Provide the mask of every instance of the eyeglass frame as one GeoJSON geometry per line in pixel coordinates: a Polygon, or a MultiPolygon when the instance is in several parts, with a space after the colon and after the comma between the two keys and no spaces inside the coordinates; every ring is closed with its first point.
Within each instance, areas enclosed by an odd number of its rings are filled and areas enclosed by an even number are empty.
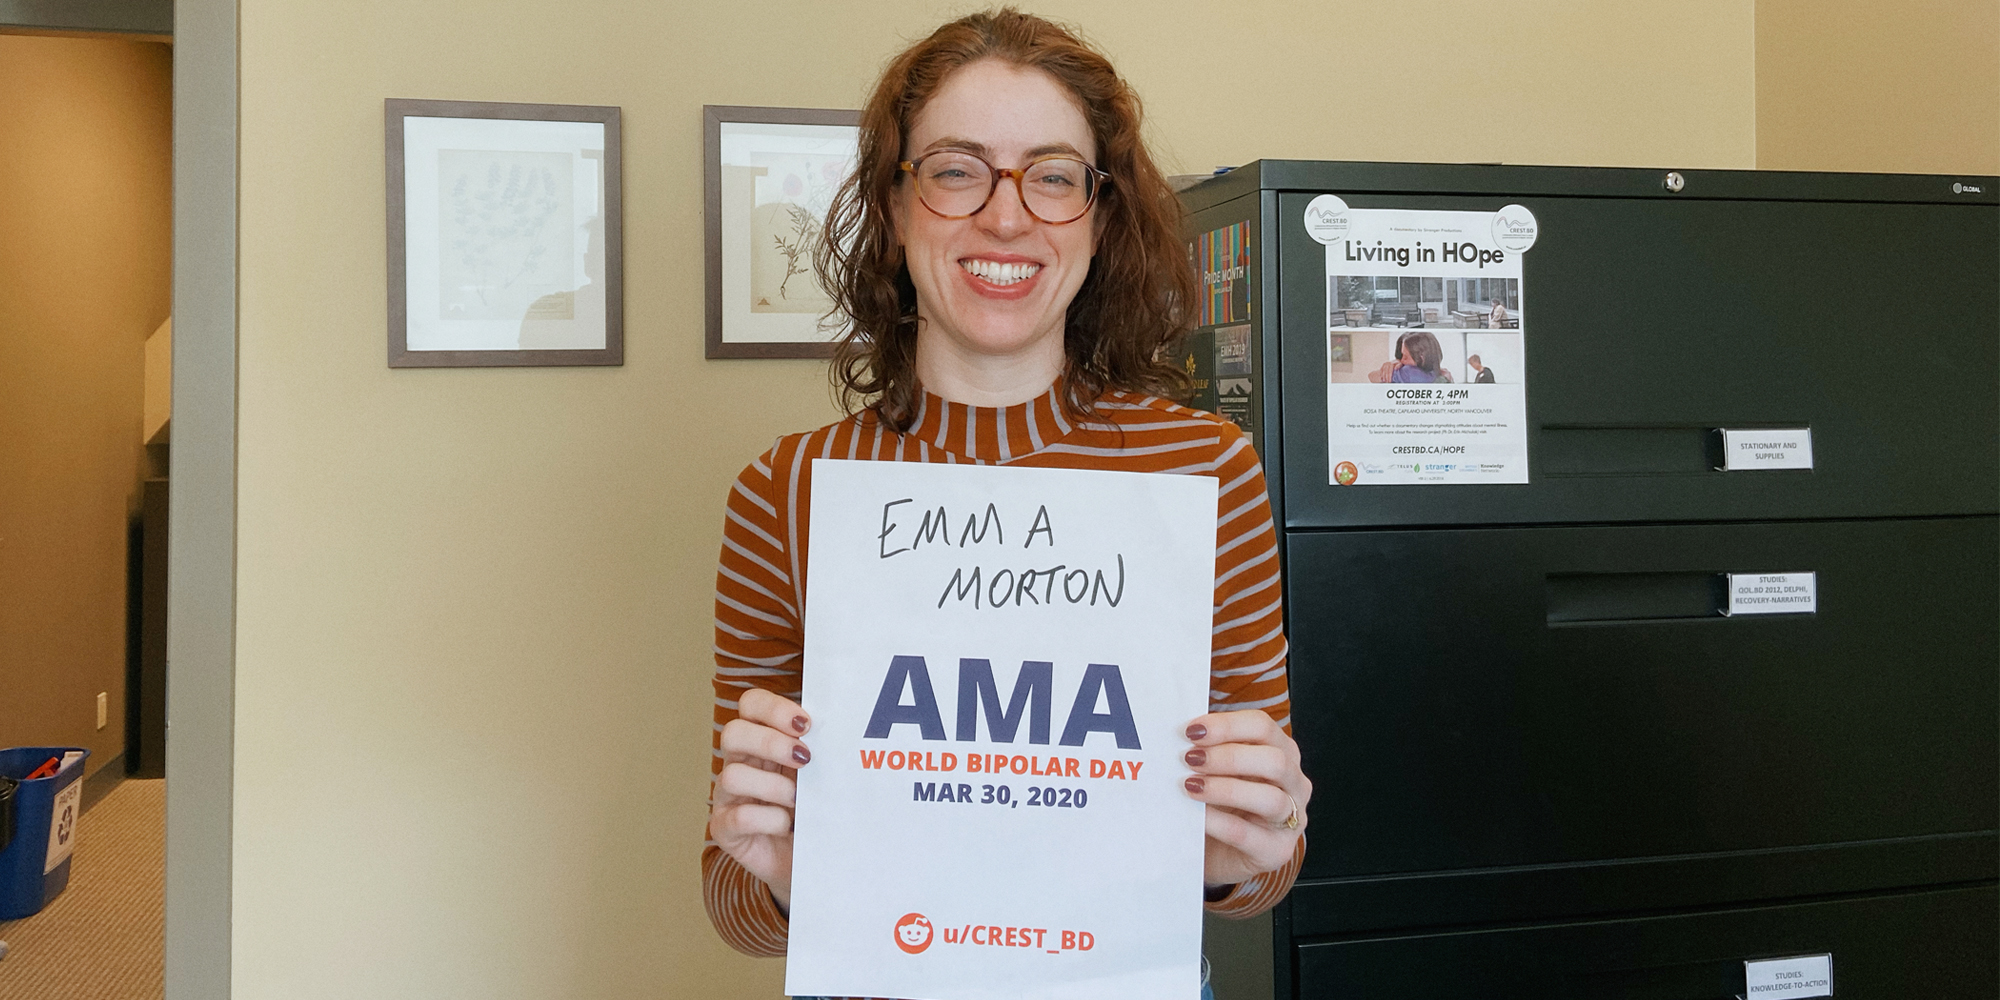
{"type": "Polygon", "coordinates": [[[1114,181],[1111,174],[1096,167],[1076,155],[1065,153],[1052,153],[1032,159],[1021,168],[1000,168],[982,156],[964,149],[949,148],[933,150],[913,159],[898,162],[899,171],[910,173],[920,204],[939,218],[950,220],[973,218],[989,206],[1002,178],[1012,178],[1024,210],[1034,219],[1048,225],[1067,225],[1083,219],[1094,206],[1099,192],[1114,181]],[[916,168],[926,159],[941,154],[957,154],[967,156],[984,163],[992,173],[988,194],[976,210],[962,215],[950,215],[940,211],[924,200],[916,168]],[[1024,189],[1025,175],[1038,164],[1052,160],[1069,160],[1082,165],[1094,180],[1083,208],[1075,217],[1059,222],[1052,222],[1037,214],[1027,202],[1024,189]]]}

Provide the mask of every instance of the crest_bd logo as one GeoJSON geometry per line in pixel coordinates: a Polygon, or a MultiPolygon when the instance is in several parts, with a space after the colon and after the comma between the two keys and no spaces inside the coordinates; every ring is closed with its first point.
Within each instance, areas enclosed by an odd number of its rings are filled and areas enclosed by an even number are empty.
{"type": "Polygon", "coordinates": [[[1349,461],[1342,461],[1336,465],[1333,471],[1334,481],[1339,485],[1344,486],[1351,485],[1358,479],[1359,471],[1354,463],[1349,461]]]}
{"type": "Polygon", "coordinates": [[[1343,199],[1331,194],[1321,194],[1312,199],[1303,214],[1302,221],[1310,237],[1324,245],[1333,245],[1350,236],[1352,225],[1349,207],[1343,199]]]}
{"type": "Polygon", "coordinates": [[[897,946],[907,954],[917,954],[926,950],[935,938],[931,922],[922,914],[913,912],[906,914],[898,920],[894,928],[894,935],[897,946]]]}

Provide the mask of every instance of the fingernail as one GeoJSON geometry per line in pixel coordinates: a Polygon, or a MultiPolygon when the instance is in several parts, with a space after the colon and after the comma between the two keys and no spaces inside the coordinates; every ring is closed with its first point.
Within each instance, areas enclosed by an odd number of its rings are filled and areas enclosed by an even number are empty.
{"type": "Polygon", "coordinates": [[[809,724],[808,718],[803,715],[797,715],[791,721],[791,725],[795,732],[802,735],[806,732],[809,724]]]}
{"type": "Polygon", "coordinates": [[[1205,779],[1198,775],[1187,778],[1184,783],[1187,791],[1193,794],[1199,794],[1205,789],[1205,779]]]}
{"type": "Polygon", "coordinates": [[[1201,748],[1196,748],[1187,752],[1184,757],[1185,760],[1188,765],[1197,767],[1205,764],[1207,759],[1207,755],[1205,750],[1201,748]]]}
{"type": "Polygon", "coordinates": [[[797,764],[802,765],[809,763],[811,756],[810,752],[804,745],[795,745],[791,753],[791,757],[797,764]]]}
{"type": "Polygon", "coordinates": [[[1203,739],[1207,734],[1206,727],[1198,723],[1189,725],[1186,731],[1187,738],[1192,741],[1197,741],[1203,739]]]}

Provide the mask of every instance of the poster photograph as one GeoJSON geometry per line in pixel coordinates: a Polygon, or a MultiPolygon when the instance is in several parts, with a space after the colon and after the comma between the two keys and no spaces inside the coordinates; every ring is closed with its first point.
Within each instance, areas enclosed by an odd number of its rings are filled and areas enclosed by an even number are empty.
{"type": "Polygon", "coordinates": [[[1234,422],[1255,446],[1260,430],[1256,364],[1257,350],[1251,318],[1251,231],[1248,219],[1203,231],[1187,244],[1190,263],[1201,289],[1197,301],[1196,328],[1183,359],[1193,390],[1191,403],[1234,422]]]}
{"type": "Polygon", "coordinates": [[[1537,237],[1535,217],[1520,205],[1489,212],[1353,209],[1336,196],[1321,195],[1307,207],[1307,231],[1326,246],[1327,329],[1326,350],[1329,478],[1334,485],[1433,485],[1528,482],[1524,347],[1529,321],[1520,262],[1537,237]]]}
{"type": "Polygon", "coordinates": [[[622,248],[618,108],[391,99],[386,102],[389,248],[389,363],[391,367],[614,365],[622,363],[622,248]]]}
{"type": "Polygon", "coordinates": [[[813,715],[813,765],[799,770],[786,991],[792,995],[904,997],[925,1000],[1196,1000],[1200,979],[1203,807],[1182,791],[1186,724],[1207,710],[1217,484],[1209,477],[819,459],[812,466],[803,705],[813,715]]]}

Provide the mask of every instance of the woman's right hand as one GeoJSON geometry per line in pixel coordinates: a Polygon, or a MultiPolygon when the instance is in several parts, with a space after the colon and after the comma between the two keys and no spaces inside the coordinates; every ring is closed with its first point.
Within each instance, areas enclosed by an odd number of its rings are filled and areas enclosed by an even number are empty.
{"type": "Polygon", "coordinates": [[[799,740],[811,727],[811,719],[798,703],[761,689],[749,688],[739,700],[739,717],[725,725],[720,736],[724,765],[716,780],[709,824],[710,833],[720,848],[766,884],[781,909],[789,911],[793,846],[792,830],[797,768],[811,761],[810,751],[799,740]]]}

